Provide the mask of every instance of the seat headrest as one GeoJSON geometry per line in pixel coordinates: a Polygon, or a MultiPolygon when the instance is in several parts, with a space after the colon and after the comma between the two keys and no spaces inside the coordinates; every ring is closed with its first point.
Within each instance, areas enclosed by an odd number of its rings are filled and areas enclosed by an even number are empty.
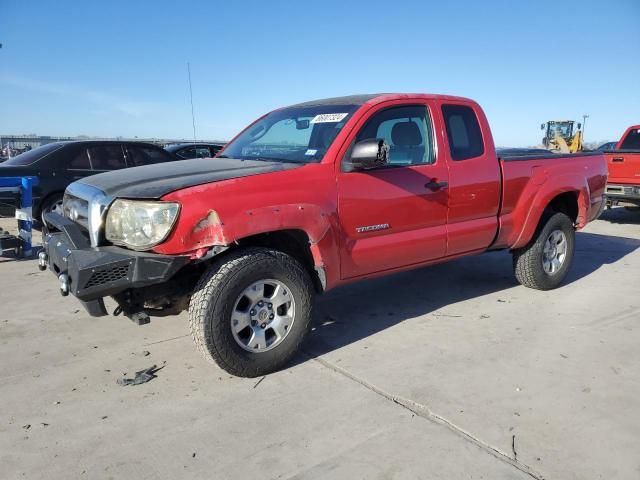
{"type": "Polygon", "coordinates": [[[400,122],[395,124],[392,129],[391,136],[394,145],[399,146],[416,146],[422,144],[422,136],[417,124],[414,122],[411,121],[407,122],[400,122]]]}

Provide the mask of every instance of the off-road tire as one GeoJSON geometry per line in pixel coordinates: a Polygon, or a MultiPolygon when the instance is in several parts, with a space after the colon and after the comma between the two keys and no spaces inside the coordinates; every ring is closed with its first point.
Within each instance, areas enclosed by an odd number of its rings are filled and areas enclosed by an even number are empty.
{"type": "Polygon", "coordinates": [[[279,251],[265,248],[248,248],[233,252],[213,263],[200,279],[190,300],[189,313],[191,335],[198,349],[207,361],[214,363],[231,374],[242,377],[252,377],[261,376],[278,370],[284,366],[299,349],[310,329],[313,312],[314,288],[308,273],[296,259],[279,251]],[[232,335],[231,320],[232,310],[238,296],[246,288],[253,283],[264,279],[276,279],[287,285],[295,301],[295,318],[291,329],[281,343],[270,350],[258,353],[249,352],[240,347],[232,335]]]}
{"type": "Polygon", "coordinates": [[[571,220],[565,213],[551,213],[544,214],[544,216],[533,238],[527,246],[513,251],[513,266],[516,279],[523,285],[529,288],[544,290],[554,289],[561,284],[569,270],[575,251],[575,229],[571,220]],[[560,269],[552,274],[548,274],[543,267],[543,256],[544,244],[552,232],[559,229],[563,231],[567,240],[567,250],[566,257],[560,269]]]}

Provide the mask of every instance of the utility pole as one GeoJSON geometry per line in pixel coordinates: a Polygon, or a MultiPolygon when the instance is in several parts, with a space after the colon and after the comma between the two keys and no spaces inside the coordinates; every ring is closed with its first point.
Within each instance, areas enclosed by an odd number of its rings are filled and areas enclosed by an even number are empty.
{"type": "Polygon", "coordinates": [[[586,127],[586,119],[589,118],[589,115],[585,114],[583,114],[582,135],[582,142],[584,145],[584,141],[585,135],[584,135],[586,127]]]}
{"type": "Polygon", "coordinates": [[[193,101],[192,88],[191,77],[190,68],[190,64],[191,63],[187,62],[188,74],[188,78],[190,97],[192,120],[193,131],[194,143],[196,140],[196,128],[195,123],[194,108],[193,101]]]}

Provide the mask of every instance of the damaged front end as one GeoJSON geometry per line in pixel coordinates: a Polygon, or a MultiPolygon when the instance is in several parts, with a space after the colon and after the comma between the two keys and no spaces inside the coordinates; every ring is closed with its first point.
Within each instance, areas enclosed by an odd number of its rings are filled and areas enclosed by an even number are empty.
{"type": "Polygon", "coordinates": [[[188,286],[194,284],[194,279],[201,274],[197,265],[192,265],[190,256],[171,256],[131,250],[115,246],[92,247],[89,237],[80,225],[56,213],[49,213],[45,217],[52,230],[45,233],[44,249],[39,258],[40,269],[48,268],[59,278],[61,294],[65,296],[70,293],[80,300],[87,312],[94,317],[107,315],[103,297],[112,296],[119,304],[113,314],[123,313],[138,324],[149,323],[149,315],[166,315],[178,313],[187,307],[190,293],[188,286]]]}

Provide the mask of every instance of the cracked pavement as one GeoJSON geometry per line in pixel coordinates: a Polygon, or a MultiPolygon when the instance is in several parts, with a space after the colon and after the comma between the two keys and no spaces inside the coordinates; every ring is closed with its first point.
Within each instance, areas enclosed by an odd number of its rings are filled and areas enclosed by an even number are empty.
{"type": "Polygon", "coordinates": [[[311,338],[290,368],[259,380],[234,378],[199,358],[188,334],[186,315],[153,319],[150,325],[139,327],[121,317],[89,318],[73,298],[60,298],[54,277],[48,272],[38,272],[35,261],[0,260],[0,392],[0,466],[3,478],[206,478],[455,479],[640,479],[640,413],[636,405],[640,394],[640,302],[638,282],[640,265],[640,214],[614,208],[578,235],[576,256],[567,283],[557,291],[530,291],[514,282],[509,254],[498,252],[343,287],[320,298],[311,338]],[[115,383],[118,378],[166,361],[164,367],[150,383],[123,388],[115,383]]]}

